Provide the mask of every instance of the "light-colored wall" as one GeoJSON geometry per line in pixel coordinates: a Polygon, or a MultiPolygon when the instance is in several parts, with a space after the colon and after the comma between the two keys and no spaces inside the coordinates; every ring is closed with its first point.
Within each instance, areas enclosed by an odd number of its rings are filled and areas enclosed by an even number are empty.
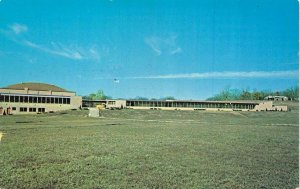
{"type": "Polygon", "coordinates": [[[256,111],[260,111],[271,110],[273,105],[273,102],[271,101],[266,101],[262,102],[255,106],[254,110],[256,111]]]}
{"type": "Polygon", "coordinates": [[[12,114],[22,114],[37,113],[37,111],[35,112],[29,112],[29,108],[45,108],[45,112],[52,112],[66,110],[75,109],[73,105],[69,104],[52,104],[34,103],[12,103],[0,102],[0,107],[4,108],[5,109],[9,108],[16,107],[16,111],[12,110],[12,114]],[[27,112],[20,112],[20,108],[23,107],[27,108],[27,112]]]}
{"type": "Polygon", "coordinates": [[[274,106],[273,109],[273,111],[288,111],[288,107],[286,106],[274,106]]]}
{"type": "Polygon", "coordinates": [[[71,104],[70,104],[72,107],[72,109],[77,109],[82,107],[82,97],[80,96],[72,96],[71,99],[71,104]]]}
{"type": "Polygon", "coordinates": [[[106,104],[106,108],[110,109],[111,108],[121,108],[121,107],[125,108],[126,106],[126,100],[107,100],[106,104]],[[114,102],[114,104],[109,103],[111,102],[114,102]]]}

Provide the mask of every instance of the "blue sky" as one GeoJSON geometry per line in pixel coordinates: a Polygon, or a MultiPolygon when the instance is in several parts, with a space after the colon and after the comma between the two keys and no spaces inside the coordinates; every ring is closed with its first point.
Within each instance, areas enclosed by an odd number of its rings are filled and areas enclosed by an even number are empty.
{"type": "Polygon", "coordinates": [[[157,98],[168,96],[173,96],[179,99],[204,99],[217,93],[225,87],[244,89],[271,90],[281,90],[298,85],[298,0],[143,0],[92,0],[88,1],[80,0],[0,0],[0,87],[22,82],[44,82],[57,85],[66,89],[75,91],[80,95],[85,95],[101,89],[108,95],[117,98],[130,98],[138,96],[157,98]]]}

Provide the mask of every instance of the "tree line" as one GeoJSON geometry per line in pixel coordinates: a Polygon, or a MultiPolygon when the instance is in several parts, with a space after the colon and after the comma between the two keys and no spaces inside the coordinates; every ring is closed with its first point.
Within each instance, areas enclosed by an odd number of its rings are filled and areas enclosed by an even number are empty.
{"type": "MultiPolygon", "coordinates": [[[[284,96],[288,97],[289,100],[298,101],[299,97],[299,88],[300,87],[296,86],[284,90],[282,91],[273,91],[261,90],[263,91],[256,90],[242,89],[244,90],[236,89],[231,89],[229,86],[224,89],[219,93],[213,96],[206,99],[207,100],[215,101],[230,100],[262,100],[267,96],[284,96]]],[[[83,96],[83,99],[90,100],[101,100],[112,99],[112,97],[105,94],[103,90],[98,90],[97,92],[89,94],[90,95],[83,96]]],[[[131,100],[176,100],[176,98],[172,96],[169,96],[156,99],[157,98],[150,98],[138,96],[134,98],[131,98],[131,100]]]]}
{"type": "MultiPolygon", "coordinates": [[[[103,90],[99,90],[97,91],[98,92],[92,93],[88,95],[83,96],[83,99],[88,100],[108,100],[112,99],[112,97],[105,94],[103,90]]],[[[138,96],[134,98],[129,98],[132,100],[176,100],[175,98],[171,96],[163,97],[158,99],[154,98],[150,98],[138,96]]],[[[121,100],[123,98],[120,98],[117,100],[121,100]]]]}
{"type": "Polygon", "coordinates": [[[265,97],[270,96],[284,96],[288,97],[289,100],[298,101],[299,97],[299,90],[298,86],[296,86],[284,90],[282,91],[272,91],[264,90],[260,91],[258,90],[254,90],[250,91],[249,89],[239,90],[241,89],[232,89],[228,87],[224,89],[219,93],[213,96],[206,99],[207,100],[215,101],[228,100],[263,100],[265,97]]]}

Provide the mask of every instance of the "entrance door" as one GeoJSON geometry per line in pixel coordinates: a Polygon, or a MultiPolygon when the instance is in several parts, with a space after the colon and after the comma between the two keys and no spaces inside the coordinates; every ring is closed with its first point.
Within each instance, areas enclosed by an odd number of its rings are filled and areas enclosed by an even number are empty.
{"type": "Polygon", "coordinates": [[[7,108],[7,115],[11,115],[11,108],[9,108],[11,107],[7,108]]]}

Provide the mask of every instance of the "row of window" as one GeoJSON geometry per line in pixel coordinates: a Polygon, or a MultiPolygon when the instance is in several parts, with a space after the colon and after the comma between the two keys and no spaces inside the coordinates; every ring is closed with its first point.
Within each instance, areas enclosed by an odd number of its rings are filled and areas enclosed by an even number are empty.
{"type": "Polygon", "coordinates": [[[238,109],[254,109],[255,105],[256,104],[251,104],[231,103],[212,103],[192,102],[172,102],[154,101],[127,101],[126,105],[129,106],[151,107],[177,107],[196,108],[219,108],[238,109]]]}
{"type": "Polygon", "coordinates": [[[68,97],[49,97],[31,96],[27,96],[9,95],[0,95],[0,102],[13,102],[30,103],[40,103],[57,104],[70,104],[70,98],[68,97]]]}
{"type": "MultiPolygon", "coordinates": [[[[45,112],[45,108],[40,108],[28,107],[30,108],[24,107],[20,107],[20,112],[41,112],[39,113],[45,112]]],[[[13,109],[14,111],[14,106],[13,109]]]]}

